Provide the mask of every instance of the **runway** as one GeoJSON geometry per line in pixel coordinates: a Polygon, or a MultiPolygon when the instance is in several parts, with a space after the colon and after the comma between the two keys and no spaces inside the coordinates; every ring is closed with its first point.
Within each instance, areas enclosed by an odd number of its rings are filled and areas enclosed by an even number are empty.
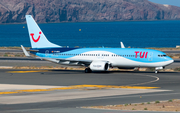
{"type": "MultiPolygon", "coordinates": [[[[149,102],[159,100],[179,99],[180,91],[180,73],[176,72],[164,72],[157,74],[152,73],[154,72],[121,72],[117,71],[109,72],[105,72],[91,73],[85,74],[84,71],[58,70],[0,70],[0,80],[1,86],[0,88],[1,92],[12,93],[10,94],[0,94],[0,111],[4,113],[17,113],[21,112],[32,113],[90,113],[122,113],[126,112],[137,113],[145,113],[142,111],[125,111],[107,110],[103,110],[81,109],[82,106],[109,105],[119,104],[134,103],[149,102]]],[[[146,113],[152,113],[151,111],[146,113]]],[[[155,113],[160,113],[158,112],[152,112],[155,113]]]]}

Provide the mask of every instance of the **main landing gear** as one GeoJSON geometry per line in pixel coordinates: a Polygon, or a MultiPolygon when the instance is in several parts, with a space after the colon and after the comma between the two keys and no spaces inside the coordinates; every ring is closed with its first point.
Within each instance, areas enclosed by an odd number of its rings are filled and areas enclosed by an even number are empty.
{"type": "Polygon", "coordinates": [[[91,73],[93,71],[89,68],[86,68],[85,71],[85,73],[91,73]]]}

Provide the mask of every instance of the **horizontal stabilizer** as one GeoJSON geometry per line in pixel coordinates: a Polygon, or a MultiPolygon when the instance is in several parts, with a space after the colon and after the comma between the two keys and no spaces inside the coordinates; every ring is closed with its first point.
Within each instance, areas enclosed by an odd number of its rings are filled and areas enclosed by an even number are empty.
{"type": "Polygon", "coordinates": [[[23,46],[22,44],[21,47],[25,55],[25,56],[30,57],[31,57],[24,47],[23,46]]]}

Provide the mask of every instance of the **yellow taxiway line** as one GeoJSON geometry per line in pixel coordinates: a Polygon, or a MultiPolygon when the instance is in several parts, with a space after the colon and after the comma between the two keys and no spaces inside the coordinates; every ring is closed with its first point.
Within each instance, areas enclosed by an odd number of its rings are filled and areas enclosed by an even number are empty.
{"type": "Polygon", "coordinates": [[[48,72],[50,70],[33,70],[31,71],[7,71],[7,73],[28,73],[41,72],[48,72]]]}
{"type": "Polygon", "coordinates": [[[155,89],[160,87],[153,87],[137,86],[120,86],[104,85],[72,85],[74,86],[63,87],[57,88],[41,89],[32,89],[22,90],[18,90],[7,92],[0,92],[0,95],[11,94],[23,93],[30,92],[41,92],[48,91],[63,90],[77,89],[81,89],[85,88],[83,89],[88,88],[86,89],[91,88],[96,88],[103,89],[107,88],[105,89],[116,88],[121,88],[136,89],[155,89]]]}

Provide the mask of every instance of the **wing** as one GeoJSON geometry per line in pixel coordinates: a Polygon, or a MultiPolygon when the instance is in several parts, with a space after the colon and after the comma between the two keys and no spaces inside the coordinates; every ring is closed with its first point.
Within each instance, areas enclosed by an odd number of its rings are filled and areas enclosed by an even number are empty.
{"type": "Polygon", "coordinates": [[[44,60],[49,61],[55,63],[63,64],[74,65],[90,65],[92,61],[90,60],[75,59],[77,60],[66,59],[56,58],[57,59],[51,58],[47,58],[39,57],[35,57],[42,60],[44,60]]]}
{"type": "MultiPolygon", "coordinates": [[[[63,64],[74,65],[80,65],[89,66],[90,65],[92,61],[90,60],[86,60],[78,59],[74,60],[70,59],[56,58],[57,59],[53,58],[49,58],[37,57],[35,58],[48,61],[55,63],[63,64]]],[[[21,47],[24,53],[27,57],[31,57],[24,47],[21,45],[21,47]]],[[[39,50],[31,50],[29,51],[33,51],[37,52],[39,50]]]]}

